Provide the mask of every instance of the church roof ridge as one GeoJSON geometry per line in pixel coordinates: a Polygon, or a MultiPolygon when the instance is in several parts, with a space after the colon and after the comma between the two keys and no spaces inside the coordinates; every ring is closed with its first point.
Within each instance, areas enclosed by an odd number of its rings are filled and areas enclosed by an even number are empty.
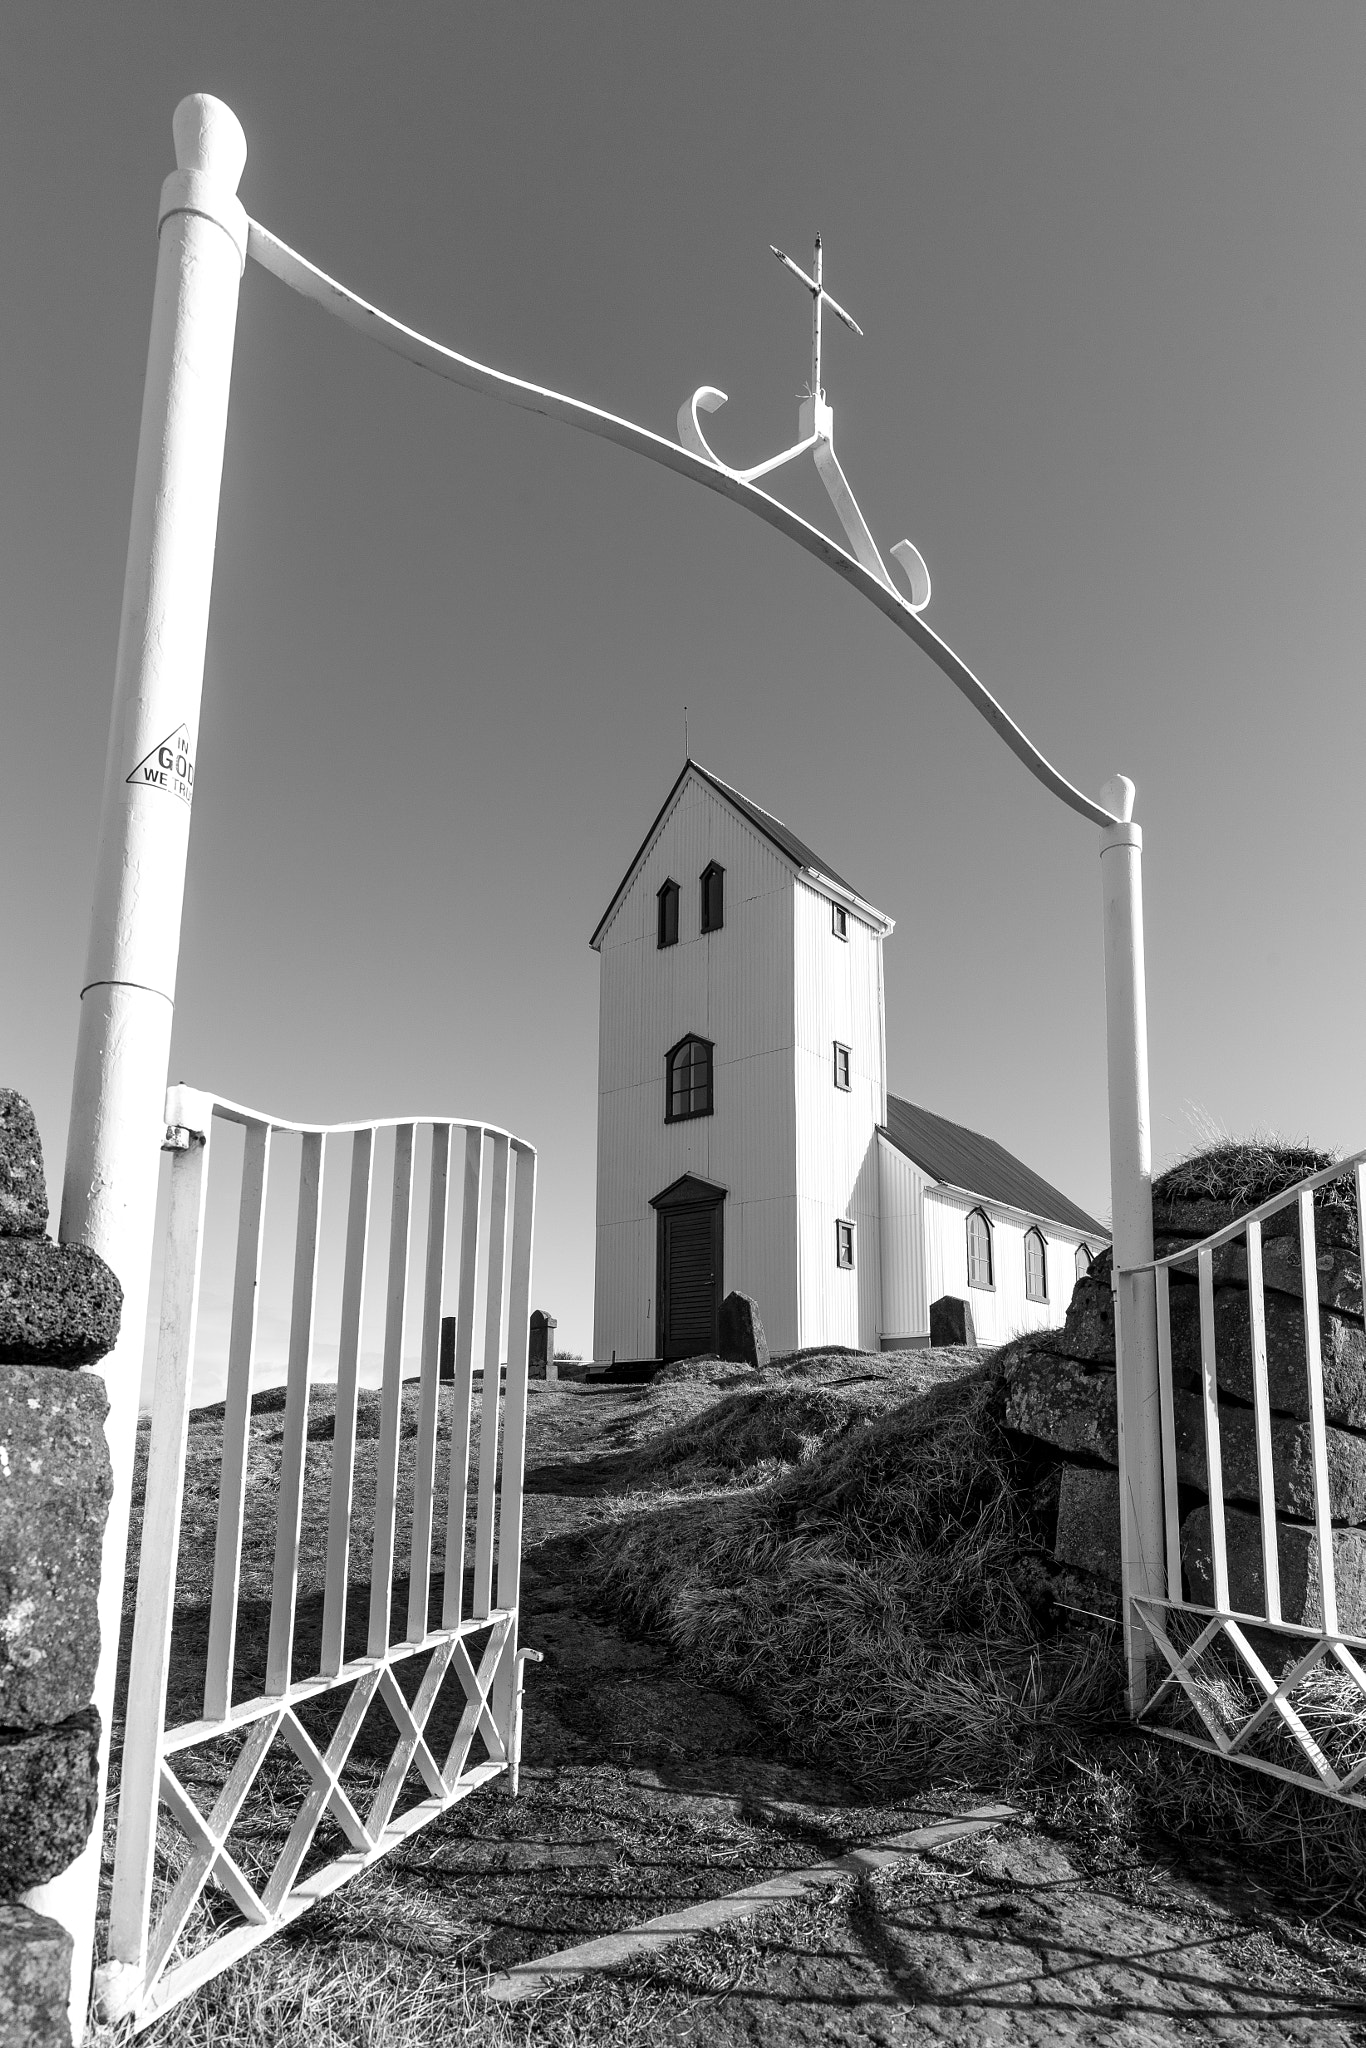
{"type": "Polygon", "coordinates": [[[594,949],[689,773],[694,772],[735,808],[763,836],[799,868],[824,880],[891,929],[894,922],[863,897],[854,887],[783,822],[689,755],[602,915],[589,942],[594,949]]]}
{"type": "Polygon", "coordinates": [[[887,1122],[881,1129],[892,1144],[939,1183],[1109,1242],[1110,1231],[994,1140],[888,1092],[887,1122]]]}

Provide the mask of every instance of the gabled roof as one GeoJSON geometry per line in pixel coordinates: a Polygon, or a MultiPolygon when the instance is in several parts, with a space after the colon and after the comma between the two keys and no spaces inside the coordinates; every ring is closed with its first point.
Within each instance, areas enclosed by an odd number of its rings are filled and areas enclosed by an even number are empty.
{"type": "Polygon", "coordinates": [[[893,1145],[937,1181],[961,1191],[1108,1241],[1109,1231],[997,1143],[943,1117],[888,1094],[885,1133],[893,1145]]]}
{"type": "Polygon", "coordinates": [[[683,782],[692,772],[732,805],[760,834],[803,871],[826,882],[890,929],[892,921],[861,897],[852,886],[781,821],[689,757],[668,794],[593,933],[590,943],[594,948],[653,841],[683,782]]]}

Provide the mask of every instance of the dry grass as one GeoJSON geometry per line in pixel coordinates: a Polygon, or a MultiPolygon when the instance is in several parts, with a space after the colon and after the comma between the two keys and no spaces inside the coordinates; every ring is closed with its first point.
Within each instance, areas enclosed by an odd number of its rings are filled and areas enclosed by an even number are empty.
{"type": "MultiPolygon", "coordinates": [[[[662,1630],[706,1682],[751,1694],[796,1752],[832,1764],[878,1792],[900,1789],[929,1775],[999,1781],[1012,1751],[1032,1752],[1037,1731],[1057,1723],[1094,1721],[1114,1691],[1115,1659],[1105,1636],[1062,1636],[1043,1625],[1049,1603],[1032,1496],[1021,1488],[1016,1457],[999,1423],[996,1374],[981,1367],[868,1420],[838,1415],[829,1441],[815,1449],[800,1438],[793,1416],[814,1423],[819,1405],[777,1387],[745,1415],[744,1438],[757,1447],[795,1439],[803,1460],[762,1484],[703,1501],[682,1499],[625,1520],[599,1554],[598,1581],[602,1593],[637,1626],[662,1630]],[[766,1400],[774,1420],[765,1431],[758,1409],[766,1400]]],[[[690,1441],[707,1441],[705,1418],[691,1426],[690,1441]]]]}
{"type": "MultiPolygon", "coordinates": [[[[772,1722],[787,1747],[877,1794],[936,1788],[992,1790],[1032,1807],[1047,1824],[1087,1844],[1097,1865],[1162,1844],[1192,1860],[1239,1865],[1254,1886],[1294,1897],[1306,1917],[1354,1906],[1366,1875],[1366,1814],[1129,1728],[1117,1629],[1068,1614],[1055,1603],[1046,1542],[1047,1495],[1001,1428],[998,1359],[869,1417],[836,1412],[823,1442],[810,1442],[824,1409],[780,1383],[738,1417],[726,1401],[657,1439],[640,1466],[689,1478],[689,1460],[749,1445],[763,1461],[708,1492],[630,1501],[595,1563],[597,1593],[633,1626],[663,1633],[706,1682],[741,1693],[772,1722]],[[783,1441],[791,1454],[785,1467],[773,1462],[783,1441]]],[[[1314,1707],[1341,1717],[1336,1691],[1314,1707]]]]}
{"type": "MultiPolygon", "coordinates": [[[[1333,1165],[1337,1155],[1266,1135],[1256,1135],[1244,1141],[1225,1141],[1196,1150],[1167,1169],[1153,1181],[1155,1203],[1211,1202],[1227,1208],[1232,1214],[1246,1212],[1295,1186],[1298,1182],[1333,1165]]],[[[1353,1177],[1346,1174],[1315,1191],[1315,1206],[1323,1218],[1338,1224],[1337,1241],[1356,1246],[1357,1240],[1353,1177]]]]}

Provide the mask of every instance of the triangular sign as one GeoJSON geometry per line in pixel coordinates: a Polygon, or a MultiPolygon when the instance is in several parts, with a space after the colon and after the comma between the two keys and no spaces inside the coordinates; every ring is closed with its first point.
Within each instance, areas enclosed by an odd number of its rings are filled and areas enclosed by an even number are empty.
{"type": "Polygon", "coordinates": [[[126,777],[127,783],[139,788],[159,789],[178,797],[188,805],[192,800],[194,773],[193,749],[187,725],[182,723],[144,757],[126,777]]]}

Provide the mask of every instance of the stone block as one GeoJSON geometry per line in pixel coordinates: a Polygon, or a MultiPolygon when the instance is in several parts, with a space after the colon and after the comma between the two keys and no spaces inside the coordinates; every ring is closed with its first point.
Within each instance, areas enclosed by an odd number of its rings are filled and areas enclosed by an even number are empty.
{"type": "MultiPolygon", "coordinates": [[[[1340,1427],[1366,1429],[1366,1333],[1359,1323],[1326,1308],[1320,1314],[1320,1346],[1323,1371],[1325,1413],[1329,1422],[1340,1427]]],[[[1269,1400],[1273,1411],[1308,1419],[1309,1409],[1303,1302],[1269,1290],[1264,1295],[1269,1400]]],[[[1251,1403],[1253,1384],[1249,1294],[1236,1287],[1219,1287],[1214,1292],[1216,1373],[1221,1390],[1251,1403]]],[[[1173,1372],[1198,1384],[1201,1372],[1200,1318],[1198,1288],[1173,1282],[1169,1291],[1173,1372]]]]}
{"type": "Polygon", "coordinates": [[[1121,1584],[1119,1472],[1069,1465],[1062,1469],[1054,1561],[1117,1584],[1121,1584]]]}
{"type": "Polygon", "coordinates": [[[90,1702],[99,1645],[97,1602],[103,1532],[111,1491],[110,1465],[103,1427],[108,1402],[102,1381],[94,1375],[17,1367],[0,1369],[0,1728],[27,1729],[61,1723],[90,1702]]]}
{"type": "MultiPolygon", "coordinates": [[[[1311,1432],[1307,1423],[1280,1416],[1271,1417],[1272,1466],[1277,1510],[1293,1517],[1312,1518],[1314,1509],[1311,1432]]],[[[1325,1432],[1331,1512],[1334,1521],[1354,1525],[1366,1524],[1366,1438],[1330,1426],[1325,1432]]],[[[1259,1503],[1254,1411],[1221,1401],[1219,1405],[1220,1462],[1225,1500],[1259,1503]]],[[[1203,1402],[1198,1395],[1177,1389],[1173,1404],[1179,1481],[1205,1494],[1208,1488],[1203,1402]]]]}
{"type": "Polygon", "coordinates": [[[1032,1348],[1013,1357],[1006,1368],[1006,1426],[1072,1455],[1084,1456],[1115,1467],[1118,1461],[1115,1372],[1092,1372],[1076,1360],[1032,1348]]]}
{"type": "Polygon", "coordinates": [[[55,1921],[17,1904],[0,1905],[0,2048],[72,2048],[69,2013],[72,1937],[55,1921]]]}
{"type": "Polygon", "coordinates": [[[1107,1261],[1103,1275],[1094,1268],[1074,1286],[1062,1332],[1056,1334],[1057,1347],[1071,1357],[1113,1368],[1116,1356],[1114,1307],[1107,1261]]]}
{"type": "Polygon", "coordinates": [[[725,1296],[720,1309],[718,1351],[722,1359],[746,1363],[756,1368],[767,1366],[771,1359],[756,1300],[735,1290],[725,1296]]]}
{"type": "MultiPolygon", "coordinates": [[[[1157,1240],[1199,1240],[1236,1221],[1238,1213],[1227,1203],[1208,1200],[1164,1201],[1158,1196],[1153,1203],[1154,1234],[1157,1240]]],[[[1332,1200],[1315,1199],[1315,1239],[1320,1246],[1352,1247],[1355,1243],[1355,1223],[1352,1209],[1335,1192],[1332,1200]]],[[[1298,1206],[1293,1203],[1263,1221],[1262,1230],[1265,1241],[1298,1237],[1298,1206]]],[[[1159,1245],[1159,1250],[1174,1248],[1170,1245],[1159,1245]]]]}
{"type": "Polygon", "coordinates": [[[34,1115],[28,1100],[13,1089],[0,1088],[0,1236],[42,1237],[47,1231],[48,1204],[41,1145],[34,1115]]]}
{"type": "Polygon", "coordinates": [[[56,1244],[44,1238],[0,1237],[0,1364],[76,1367],[97,1361],[111,1350],[117,1337],[122,1298],[119,1282],[109,1267],[88,1246],[56,1244]]]}
{"type": "Polygon", "coordinates": [[[0,1730],[0,1896],[11,1896],[55,1877],[71,1863],[88,1840],[94,1820],[98,1786],[98,1714],[90,1707],[57,1726],[28,1732],[0,1730]]]}
{"type": "MultiPolygon", "coordinates": [[[[1286,1621],[1310,1627],[1323,1626],[1322,1588],[1317,1545],[1312,1527],[1277,1519],[1277,1549],[1282,1615],[1286,1621]]],[[[1265,1615],[1265,1589],[1259,1517],[1232,1508],[1224,1515],[1230,1603],[1234,1610],[1254,1615],[1265,1615]]],[[[1333,1563],[1340,1626],[1349,1634],[1366,1634],[1366,1531],[1336,1528],[1333,1535],[1333,1563]]],[[[1181,1529],[1182,1557],[1192,1600],[1202,1605],[1214,1605],[1210,1510],[1204,1505],[1188,1514],[1181,1529]]]]}
{"type": "Polygon", "coordinates": [[[933,1302],[930,1309],[930,1343],[932,1347],[963,1347],[976,1348],[977,1344],[972,1308],[970,1302],[963,1298],[946,1295],[933,1302]]]}

